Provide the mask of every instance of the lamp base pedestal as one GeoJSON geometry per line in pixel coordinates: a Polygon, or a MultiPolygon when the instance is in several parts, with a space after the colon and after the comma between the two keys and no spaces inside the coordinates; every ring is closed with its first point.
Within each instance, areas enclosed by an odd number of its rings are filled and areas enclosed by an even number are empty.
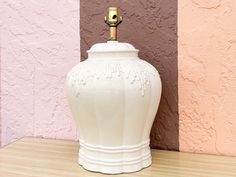
{"type": "Polygon", "coordinates": [[[149,141],[134,146],[112,147],[105,147],[90,145],[80,142],[79,160],[78,161],[81,166],[87,170],[91,171],[104,173],[109,174],[129,173],[138,171],[151,165],[151,156],[149,144],[149,141]]]}

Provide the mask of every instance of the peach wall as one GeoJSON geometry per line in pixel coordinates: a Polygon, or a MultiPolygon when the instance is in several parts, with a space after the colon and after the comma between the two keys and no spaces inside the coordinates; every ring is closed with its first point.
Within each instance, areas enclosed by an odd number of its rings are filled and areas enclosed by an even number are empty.
{"type": "Polygon", "coordinates": [[[62,139],[77,139],[74,123],[65,100],[64,87],[65,75],[72,66],[79,62],[80,54],[79,23],[79,5],[78,0],[73,0],[55,1],[57,0],[43,1],[34,0],[30,1],[20,0],[15,1],[11,0],[4,0],[0,2],[1,12],[0,22],[1,28],[1,100],[2,109],[1,111],[2,127],[2,132],[1,137],[3,145],[13,141],[21,137],[28,135],[48,137],[62,139]]]}
{"type": "Polygon", "coordinates": [[[235,0],[180,0],[178,3],[178,56],[179,78],[179,92],[180,146],[180,151],[196,152],[201,153],[208,153],[230,155],[236,155],[236,64],[236,5],[235,0]]]}

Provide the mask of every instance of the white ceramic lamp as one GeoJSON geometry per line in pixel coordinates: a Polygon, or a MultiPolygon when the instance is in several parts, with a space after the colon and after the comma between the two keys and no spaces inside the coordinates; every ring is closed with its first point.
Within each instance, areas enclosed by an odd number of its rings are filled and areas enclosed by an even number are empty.
{"type": "MultiPolygon", "coordinates": [[[[151,161],[149,142],[150,131],[158,108],[161,94],[161,81],[157,70],[151,65],[145,61],[138,58],[138,50],[134,48],[131,44],[116,42],[116,29],[111,29],[111,40],[106,43],[99,43],[92,46],[88,51],[88,59],[78,64],[68,73],[66,83],[66,91],[70,107],[78,128],[80,146],[78,163],[88,170],[112,174],[137,171],[150,165],[151,161]]],[[[109,9],[109,13],[117,13],[117,10],[113,11],[109,9]]]]}

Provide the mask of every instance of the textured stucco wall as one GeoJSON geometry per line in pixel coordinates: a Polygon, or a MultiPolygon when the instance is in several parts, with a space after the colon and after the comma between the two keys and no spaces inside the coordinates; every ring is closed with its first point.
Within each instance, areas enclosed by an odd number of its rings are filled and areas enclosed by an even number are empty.
{"type": "Polygon", "coordinates": [[[76,130],[65,100],[64,88],[65,75],[73,65],[79,62],[80,54],[79,24],[79,5],[78,0],[72,0],[58,1],[54,0],[46,1],[41,1],[35,0],[29,1],[19,0],[15,1],[11,0],[3,0],[0,2],[1,12],[1,96],[2,141],[3,145],[23,136],[30,135],[64,139],[76,139],[76,130]]]}
{"type": "Polygon", "coordinates": [[[209,153],[229,155],[236,155],[236,111],[235,107],[236,103],[236,26],[235,22],[236,18],[236,5],[235,0],[213,0],[209,1],[201,0],[180,0],[178,3],[178,34],[179,38],[178,43],[179,87],[180,133],[180,150],[185,151],[203,153],[209,153]]]}
{"type": "Polygon", "coordinates": [[[104,17],[109,6],[118,6],[123,17],[123,21],[118,30],[118,41],[132,43],[136,48],[140,50],[139,56],[149,62],[157,68],[161,76],[163,87],[163,91],[159,109],[152,129],[151,138],[151,146],[166,149],[179,149],[178,122],[178,105],[177,66],[177,0],[150,0],[146,1],[138,0],[122,0],[118,1],[110,0],[103,0],[99,1],[95,0],[80,0],[81,22],[80,21],[81,36],[81,47],[82,59],[85,59],[87,56],[86,52],[94,43],[107,41],[109,33],[108,28],[104,22],[104,17]]]}

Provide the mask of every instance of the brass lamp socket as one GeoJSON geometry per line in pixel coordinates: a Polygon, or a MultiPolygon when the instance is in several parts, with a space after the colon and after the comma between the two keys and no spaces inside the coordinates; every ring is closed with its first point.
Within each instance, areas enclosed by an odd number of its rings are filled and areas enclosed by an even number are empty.
{"type": "Polygon", "coordinates": [[[117,27],[122,21],[122,17],[119,17],[118,14],[118,8],[116,7],[109,7],[107,16],[105,16],[105,22],[110,28],[110,36],[109,40],[117,40],[117,27]]]}

